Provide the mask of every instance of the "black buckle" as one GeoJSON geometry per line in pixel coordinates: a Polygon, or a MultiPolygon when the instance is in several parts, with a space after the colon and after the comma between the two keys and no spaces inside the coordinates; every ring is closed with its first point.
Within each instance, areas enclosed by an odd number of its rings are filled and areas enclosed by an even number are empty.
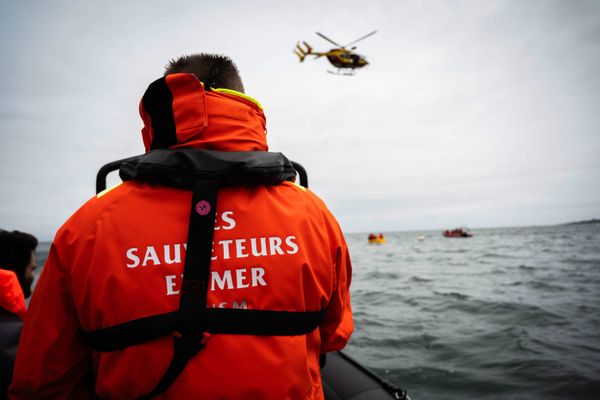
{"type": "Polygon", "coordinates": [[[182,357],[189,360],[197,354],[201,350],[205,347],[210,337],[210,334],[206,332],[198,334],[186,334],[184,335],[177,331],[173,333],[174,347],[174,352],[176,357],[182,357]]]}

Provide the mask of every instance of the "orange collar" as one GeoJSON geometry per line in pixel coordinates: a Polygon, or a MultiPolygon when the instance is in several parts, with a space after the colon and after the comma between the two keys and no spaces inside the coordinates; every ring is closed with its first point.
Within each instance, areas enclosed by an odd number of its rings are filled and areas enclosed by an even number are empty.
{"type": "Polygon", "coordinates": [[[146,152],[160,148],[196,148],[226,151],[267,151],[266,134],[266,118],[260,106],[244,96],[238,95],[234,92],[205,91],[202,83],[193,74],[177,73],[161,78],[150,84],[140,103],[140,113],[144,124],[142,135],[146,152]]]}

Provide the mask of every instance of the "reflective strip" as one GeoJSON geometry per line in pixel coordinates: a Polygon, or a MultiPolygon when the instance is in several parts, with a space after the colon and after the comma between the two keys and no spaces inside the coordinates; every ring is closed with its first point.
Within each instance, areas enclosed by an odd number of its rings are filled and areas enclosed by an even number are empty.
{"type": "Polygon", "coordinates": [[[223,88],[218,88],[214,89],[211,89],[216,92],[221,93],[237,96],[249,101],[255,104],[262,110],[264,110],[262,106],[257,100],[252,97],[240,92],[234,90],[223,88]]]}
{"type": "Polygon", "coordinates": [[[100,192],[96,195],[96,198],[100,198],[109,192],[121,185],[124,182],[120,182],[115,185],[104,190],[100,192]]]}
{"type": "Polygon", "coordinates": [[[281,183],[285,185],[286,184],[291,185],[297,188],[301,189],[301,190],[306,192],[307,188],[304,187],[300,185],[295,182],[287,181],[285,181],[281,183]]]}

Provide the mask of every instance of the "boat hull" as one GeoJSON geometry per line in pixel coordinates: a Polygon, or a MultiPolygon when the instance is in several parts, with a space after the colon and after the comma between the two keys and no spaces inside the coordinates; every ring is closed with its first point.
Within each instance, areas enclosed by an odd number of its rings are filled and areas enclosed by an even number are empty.
{"type": "Polygon", "coordinates": [[[325,366],[321,370],[324,394],[326,400],[386,400],[399,398],[392,394],[395,388],[388,382],[379,377],[374,373],[353,359],[342,352],[338,351],[327,354],[325,366]]]}

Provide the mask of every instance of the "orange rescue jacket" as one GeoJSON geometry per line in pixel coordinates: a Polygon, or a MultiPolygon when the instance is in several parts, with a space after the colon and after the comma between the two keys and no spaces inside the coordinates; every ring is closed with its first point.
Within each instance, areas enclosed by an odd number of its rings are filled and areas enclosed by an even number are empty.
{"type": "Polygon", "coordinates": [[[16,273],[12,271],[3,269],[0,268],[0,307],[11,313],[16,315],[23,319],[25,318],[26,312],[26,305],[23,291],[19,283],[16,273]]]}
{"type": "MultiPolygon", "coordinates": [[[[190,191],[131,180],[94,197],[78,210],[58,231],[32,298],[23,330],[10,394],[13,399],[45,397],[82,399],[94,396],[115,399],[132,399],[151,391],[163,375],[173,356],[172,338],[166,336],[117,351],[99,353],[92,350],[81,333],[107,328],[141,318],[178,310],[186,250],[191,197],[190,191]]],[[[219,190],[206,301],[209,308],[287,311],[326,311],[320,325],[308,334],[288,336],[264,336],[215,333],[160,398],[253,399],[323,399],[318,355],[345,347],[353,329],[349,290],[351,267],[347,246],[337,222],[320,199],[310,191],[289,181],[275,186],[245,186],[226,187],[219,190]]],[[[181,148],[185,147],[230,151],[267,151],[265,118],[260,106],[249,98],[230,91],[206,90],[192,74],[173,74],[150,86],[140,107],[145,126],[142,132],[146,151],[161,147],[181,148]],[[149,93],[170,97],[167,105],[148,97],[149,93]],[[166,110],[171,117],[163,119],[166,110]]]]}

